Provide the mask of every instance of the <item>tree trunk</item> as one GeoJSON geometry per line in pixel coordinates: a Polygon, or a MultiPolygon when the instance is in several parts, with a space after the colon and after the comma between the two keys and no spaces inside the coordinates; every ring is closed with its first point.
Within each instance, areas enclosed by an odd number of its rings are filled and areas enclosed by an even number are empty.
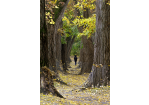
{"type": "Polygon", "coordinates": [[[60,23],[65,10],[67,5],[69,1],[70,0],[63,0],[64,4],[65,3],[62,7],[61,4],[57,10],[56,8],[56,11],[53,17],[55,22],[55,24],[50,24],[45,21],[45,0],[40,0],[40,66],[46,66],[50,68],[51,69],[45,68],[41,68],[40,73],[40,86],[41,90],[39,90],[45,94],[49,94],[49,92],[62,98],[63,98],[63,96],[59,94],[59,93],[54,86],[52,78],[53,78],[50,72],[50,70],[54,70],[54,72],[56,72],[55,76],[56,74],[57,76],[56,62],[56,57],[60,58],[58,57],[61,55],[56,55],[56,40],[55,40],[57,33],[58,28],[60,23]]]}
{"type": "Polygon", "coordinates": [[[92,71],[89,76],[85,84],[85,87],[91,87],[93,84],[94,88],[96,86],[106,85],[108,84],[109,86],[110,76],[110,66],[109,68],[110,62],[110,7],[107,3],[107,1],[99,0],[97,0],[96,5],[96,29],[95,36],[94,53],[94,63],[92,67],[92,71]]]}
{"type": "Polygon", "coordinates": [[[88,38],[87,40],[87,36],[82,36],[82,40],[83,46],[81,54],[83,54],[79,56],[83,56],[82,57],[81,61],[82,60],[81,64],[82,62],[81,72],[78,74],[89,73],[91,72],[91,70],[93,63],[94,50],[93,47],[94,49],[93,43],[91,39],[92,38],[88,38]]]}
{"type": "Polygon", "coordinates": [[[66,74],[66,70],[68,70],[67,67],[67,44],[62,44],[61,56],[62,60],[63,70],[66,74]]]}
{"type": "Polygon", "coordinates": [[[78,67],[76,68],[82,68],[82,63],[83,59],[82,61],[83,57],[83,48],[81,48],[82,46],[82,42],[81,40],[80,47],[80,54],[79,58],[78,67]]]}
{"type": "MultiPolygon", "coordinates": [[[[56,66],[57,70],[60,70],[61,71],[60,65],[61,61],[61,33],[57,33],[56,38],[56,66]]],[[[62,23],[62,19],[59,25],[59,28],[61,28],[63,24],[62,23]]]]}
{"type": "Polygon", "coordinates": [[[48,30],[48,40],[49,44],[48,42],[49,57],[49,65],[50,69],[56,72],[57,72],[56,69],[56,48],[55,35],[57,34],[54,34],[54,26],[56,25],[51,24],[47,24],[48,30]]]}
{"type": "Polygon", "coordinates": [[[71,63],[70,54],[74,40],[76,36],[71,36],[66,38],[67,44],[67,63],[69,66],[70,61],[71,63]]]}
{"type": "Polygon", "coordinates": [[[44,66],[48,66],[49,61],[48,60],[48,46],[47,33],[47,29],[45,19],[45,0],[40,0],[40,67],[44,66]]]}
{"type": "Polygon", "coordinates": [[[48,39],[49,43],[48,45],[49,55],[48,59],[49,57],[49,68],[54,71],[57,72],[56,65],[56,40],[55,40],[57,35],[57,31],[59,27],[59,25],[61,22],[62,17],[66,8],[68,4],[69,0],[63,0],[64,4],[65,3],[63,6],[59,6],[59,8],[55,9],[54,8],[54,13],[56,13],[52,16],[54,21],[55,21],[55,22],[54,26],[53,24],[48,24],[50,23],[47,24],[48,28],[48,39]]]}
{"type": "Polygon", "coordinates": [[[72,36],[66,38],[66,40],[67,44],[62,44],[62,49],[61,53],[62,59],[62,63],[64,72],[67,72],[65,71],[69,69],[67,68],[71,66],[69,64],[70,62],[70,54],[71,50],[75,37],[74,35],[72,39],[71,37],[72,36]]]}
{"type": "MultiPolygon", "coordinates": [[[[91,71],[92,66],[93,62],[94,51],[93,44],[91,37],[89,38],[86,37],[88,36],[82,36],[82,40],[83,46],[82,53],[81,51],[80,57],[82,57],[81,60],[82,60],[81,63],[82,64],[81,71],[79,74],[88,73],[92,72],[91,71]]],[[[85,18],[89,18],[89,9],[84,9],[87,10],[83,12],[84,19],[85,18]]]]}

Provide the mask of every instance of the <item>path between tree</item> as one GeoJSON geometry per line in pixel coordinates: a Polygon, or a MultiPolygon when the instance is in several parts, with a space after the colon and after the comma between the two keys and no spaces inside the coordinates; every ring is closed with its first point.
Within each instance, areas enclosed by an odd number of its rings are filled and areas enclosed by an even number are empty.
{"type": "Polygon", "coordinates": [[[77,67],[78,65],[75,66],[75,63],[73,61],[73,57],[72,59],[71,57],[72,61],[70,64],[71,68],[68,68],[68,73],[71,73],[69,74],[63,74],[63,73],[59,71],[59,75],[61,79],[65,82],[71,86],[68,86],[62,85],[56,82],[54,82],[54,84],[57,89],[66,99],[64,99],[54,96],[50,94],[45,96],[41,94],[40,97],[40,104],[43,105],[110,105],[110,87],[106,86],[107,87],[95,88],[87,89],[83,91],[78,91],[80,90],[75,88],[77,88],[83,84],[86,81],[89,74],[90,73],[88,73],[81,75],[74,75],[72,74],[77,74],[79,73],[81,69],[80,68],[78,69],[77,67]],[[72,91],[73,89],[77,89],[76,90],[72,91]]]}

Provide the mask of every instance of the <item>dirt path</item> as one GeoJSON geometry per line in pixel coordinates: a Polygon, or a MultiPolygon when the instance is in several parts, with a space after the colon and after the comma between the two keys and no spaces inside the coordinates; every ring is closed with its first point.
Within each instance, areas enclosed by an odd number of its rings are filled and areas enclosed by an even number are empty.
{"type": "MultiPolygon", "coordinates": [[[[74,62],[72,62],[70,64],[71,68],[67,68],[69,69],[68,72],[70,74],[64,74],[59,71],[59,75],[61,79],[65,82],[71,86],[68,86],[62,85],[56,82],[54,84],[57,89],[66,99],[62,99],[52,95],[46,95],[48,96],[41,95],[41,105],[110,105],[110,88],[108,86],[99,88],[95,88],[87,89],[83,91],[80,91],[76,90],[72,91],[72,90],[77,88],[83,84],[86,81],[89,74],[90,73],[88,73],[81,75],[72,75],[74,74],[78,74],[80,72],[80,68],[78,69],[77,67],[78,65],[75,66],[74,62]]],[[[71,60],[73,61],[73,59],[71,60]]]]}

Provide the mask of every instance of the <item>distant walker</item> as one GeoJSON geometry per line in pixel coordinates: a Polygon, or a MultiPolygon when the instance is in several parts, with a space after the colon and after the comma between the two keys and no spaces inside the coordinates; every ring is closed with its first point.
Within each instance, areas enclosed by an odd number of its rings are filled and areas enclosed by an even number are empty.
{"type": "Polygon", "coordinates": [[[76,65],[77,60],[77,56],[75,54],[74,58],[75,64],[76,65]]]}

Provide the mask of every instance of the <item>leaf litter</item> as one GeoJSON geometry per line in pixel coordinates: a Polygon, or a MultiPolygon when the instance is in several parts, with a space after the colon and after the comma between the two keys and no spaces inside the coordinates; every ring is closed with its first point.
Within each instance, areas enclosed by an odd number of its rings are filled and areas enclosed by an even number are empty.
{"type": "MultiPolygon", "coordinates": [[[[62,95],[67,99],[60,98],[56,96],[51,95],[53,94],[43,95],[41,92],[40,97],[40,105],[110,105],[110,86],[105,86],[98,88],[88,88],[82,91],[77,90],[80,89],[77,87],[81,87],[83,84],[87,79],[89,75],[89,73],[86,73],[82,75],[75,75],[73,74],[78,74],[80,72],[81,68],[77,68],[78,65],[75,66],[73,61],[70,63],[71,69],[70,67],[68,71],[67,70],[68,74],[63,74],[62,72],[58,71],[59,75],[62,80],[68,84],[69,84],[69,86],[63,85],[55,81],[54,80],[54,85],[58,91],[59,91],[61,95],[62,95]],[[74,89],[76,90],[73,90],[74,89]]],[[[72,57],[71,59],[73,59],[72,57]]]]}

